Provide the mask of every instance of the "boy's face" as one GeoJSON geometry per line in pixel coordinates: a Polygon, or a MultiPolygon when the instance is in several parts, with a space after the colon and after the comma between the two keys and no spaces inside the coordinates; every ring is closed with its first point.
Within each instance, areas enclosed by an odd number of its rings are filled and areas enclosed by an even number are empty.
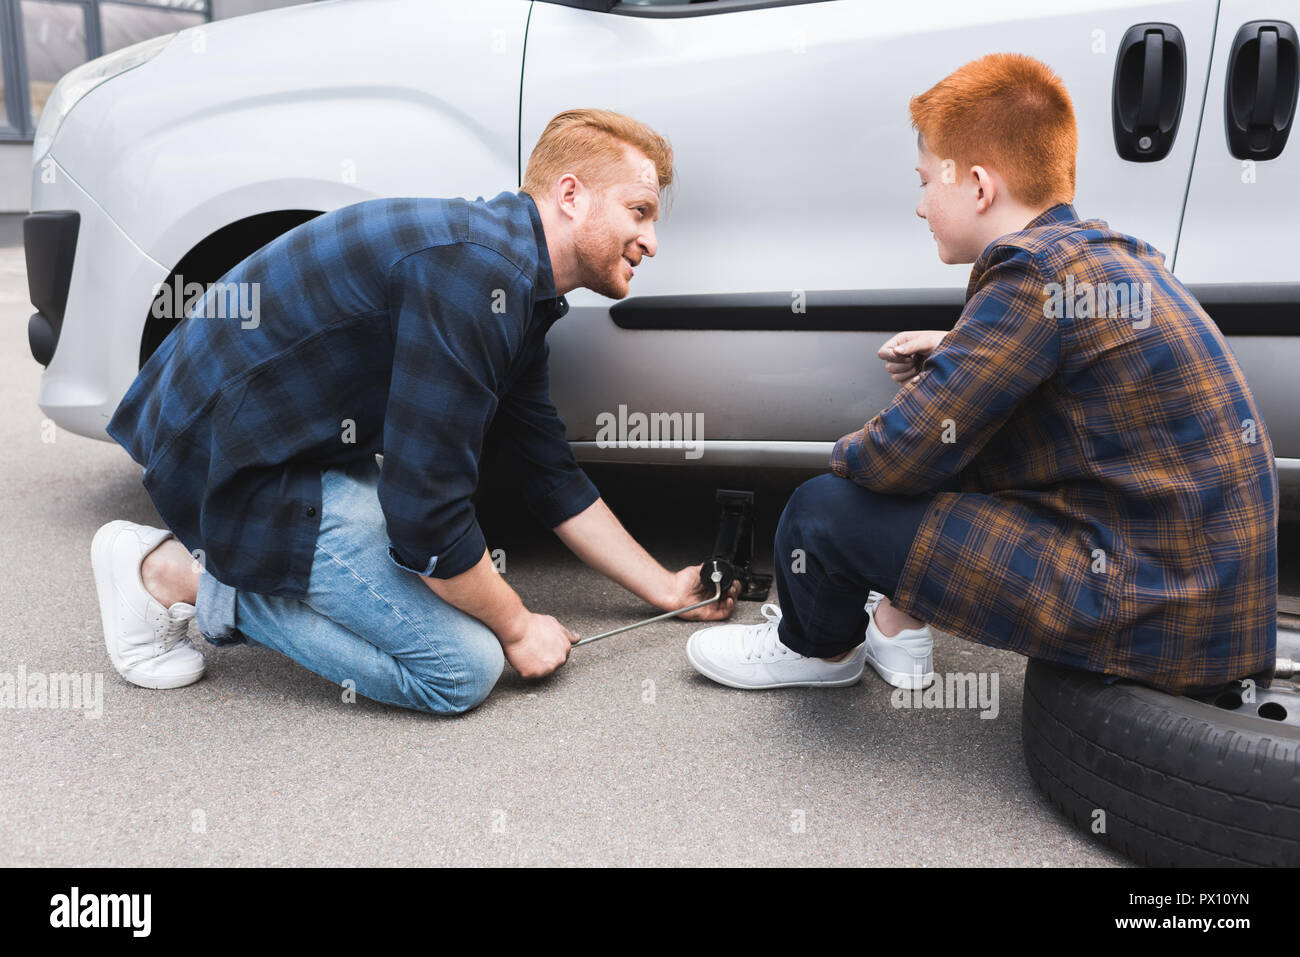
{"type": "Polygon", "coordinates": [[[916,211],[927,223],[937,243],[939,259],[948,264],[974,263],[986,245],[980,238],[977,204],[981,186],[969,169],[962,175],[952,160],[945,161],[932,153],[919,141],[917,170],[922,184],[922,195],[916,211]]]}

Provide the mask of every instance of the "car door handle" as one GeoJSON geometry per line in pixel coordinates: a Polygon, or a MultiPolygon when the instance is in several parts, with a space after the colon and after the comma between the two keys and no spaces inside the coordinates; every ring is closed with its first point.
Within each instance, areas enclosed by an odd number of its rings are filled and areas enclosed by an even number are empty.
{"type": "Polygon", "coordinates": [[[1161,74],[1163,63],[1163,37],[1161,33],[1153,31],[1146,35],[1143,44],[1144,56],[1143,80],[1140,92],[1141,100],[1136,127],[1148,130],[1157,125],[1159,117],[1161,74]]]}
{"type": "Polygon", "coordinates": [[[1136,162],[1152,162],[1164,158],[1171,148],[1177,132],[1184,95],[1186,75],[1186,58],[1182,34],[1175,25],[1164,23],[1145,23],[1132,26],[1125,33],[1117,53],[1113,84],[1112,121],[1116,150],[1122,158],[1136,162]]]}
{"type": "Polygon", "coordinates": [[[1230,153],[1238,159],[1266,160],[1276,158],[1285,146],[1296,107],[1298,75],[1297,66],[1297,33],[1288,22],[1259,20],[1246,23],[1237,32],[1230,51],[1225,92],[1225,119],[1230,153]]]}

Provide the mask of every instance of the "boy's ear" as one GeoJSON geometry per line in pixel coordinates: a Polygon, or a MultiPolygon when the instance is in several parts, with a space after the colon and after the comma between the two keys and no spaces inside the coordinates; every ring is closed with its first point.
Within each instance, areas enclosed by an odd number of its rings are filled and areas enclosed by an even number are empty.
{"type": "Polygon", "coordinates": [[[977,201],[982,200],[986,202],[991,202],[996,191],[996,186],[987,169],[982,166],[976,165],[971,167],[971,173],[979,192],[977,196],[977,201]]]}

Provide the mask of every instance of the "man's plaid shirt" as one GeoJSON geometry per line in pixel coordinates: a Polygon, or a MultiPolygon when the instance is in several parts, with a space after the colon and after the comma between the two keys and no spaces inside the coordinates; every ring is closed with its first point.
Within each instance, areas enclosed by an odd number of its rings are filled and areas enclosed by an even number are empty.
{"type": "Polygon", "coordinates": [[[833,447],[832,471],[876,492],[910,495],[929,492],[952,478],[960,491],[938,491],[909,552],[894,599],[901,609],[967,639],[1111,675],[1133,678],[1177,694],[1249,675],[1272,676],[1276,639],[1278,485],[1271,439],[1241,369],[1216,326],[1150,245],[1093,220],[1079,222],[1072,206],[1060,203],[987,247],[972,267],[963,314],[923,364],[919,380],[904,385],[886,410],[833,447]],[[1150,297],[1147,317],[1124,309],[1118,286],[1150,297]]]}
{"type": "Polygon", "coordinates": [[[471,501],[487,429],[494,423],[530,511],[551,529],[593,503],[599,494],[575,461],[549,394],[545,333],[569,308],[556,291],[540,216],[529,194],[504,192],[490,201],[422,198],[375,199],[323,214],[281,236],[231,269],[145,363],[106,429],[145,469],[143,482],[164,522],[189,550],[202,550],[206,570],[228,586],[302,600],[307,590],[320,521],[320,470],[384,453],[378,488],[394,563],[417,573],[449,579],[478,563],[486,548],[471,501]],[[260,301],[259,315],[247,320],[238,308],[260,301]],[[261,294],[241,293],[236,283],[257,283],[261,294]]]}

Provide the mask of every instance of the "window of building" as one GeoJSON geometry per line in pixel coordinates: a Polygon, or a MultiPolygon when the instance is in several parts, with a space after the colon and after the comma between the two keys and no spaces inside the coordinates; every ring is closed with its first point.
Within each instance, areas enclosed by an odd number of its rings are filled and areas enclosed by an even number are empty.
{"type": "Polygon", "coordinates": [[[211,20],[210,0],[0,0],[0,140],[31,141],[43,107],[56,83],[68,71],[86,61],[152,37],[198,25],[211,20]]]}

